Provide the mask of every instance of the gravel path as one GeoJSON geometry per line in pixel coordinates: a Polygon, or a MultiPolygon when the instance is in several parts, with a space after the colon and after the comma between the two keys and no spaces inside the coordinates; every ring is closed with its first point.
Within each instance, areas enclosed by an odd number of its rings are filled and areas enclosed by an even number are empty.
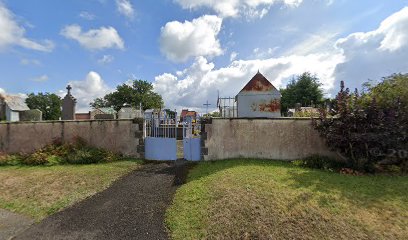
{"type": "Polygon", "coordinates": [[[155,164],[151,163],[146,165],[115,182],[110,188],[47,218],[38,224],[32,226],[14,239],[112,239],[168,239],[167,233],[164,224],[164,216],[166,208],[171,202],[172,197],[176,189],[174,182],[176,169],[174,163],[165,163],[155,164]]]}

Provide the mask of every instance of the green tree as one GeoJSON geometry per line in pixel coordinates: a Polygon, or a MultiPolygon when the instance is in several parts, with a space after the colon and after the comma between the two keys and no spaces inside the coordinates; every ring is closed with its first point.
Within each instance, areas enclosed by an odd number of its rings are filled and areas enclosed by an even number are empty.
{"type": "Polygon", "coordinates": [[[105,107],[113,107],[117,112],[125,105],[129,105],[137,108],[141,104],[144,110],[154,108],[163,108],[163,101],[161,96],[153,91],[153,85],[145,80],[133,80],[133,83],[130,85],[126,84],[118,85],[115,91],[106,95],[102,98],[98,98],[94,100],[94,102],[90,103],[90,106],[94,108],[105,107]]]}
{"type": "Polygon", "coordinates": [[[303,106],[310,106],[313,104],[318,104],[322,103],[323,99],[323,92],[321,88],[321,84],[319,83],[319,79],[315,76],[308,72],[306,72],[292,79],[288,84],[286,88],[280,90],[282,95],[281,102],[281,112],[286,113],[289,108],[294,108],[297,103],[299,103],[303,106]]]}
{"type": "Polygon", "coordinates": [[[61,115],[61,108],[62,102],[60,97],[55,94],[51,93],[41,93],[41,92],[37,94],[32,93],[28,95],[28,97],[26,101],[27,106],[31,109],[38,109],[42,112],[43,120],[59,120],[59,119],[61,115]]]}
{"type": "Polygon", "coordinates": [[[175,118],[174,117],[176,116],[177,112],[170,109],[162,109],[166,112],[167,116],[175,118]]]}
{"type": "Polygon", "coordinates": [[[208,118],[212,117],[217,118],[217,117],[221,117],[220,112],[218,111],[213,111],[215,112],[211,112],[207,114],[204,114],[204,117],[210,117],[208,118]]]}
{"type": "Polygon", "coordinates": [[[374,98],[379,106],[386,107],[394,104],[397,99],[406,104],[408,104],[408,74],[394,74],[384,78],[378,83],[372,82],[374,81],[367,82],[363,84],[363,104],[367,106],[371,103],[374,98]]]}

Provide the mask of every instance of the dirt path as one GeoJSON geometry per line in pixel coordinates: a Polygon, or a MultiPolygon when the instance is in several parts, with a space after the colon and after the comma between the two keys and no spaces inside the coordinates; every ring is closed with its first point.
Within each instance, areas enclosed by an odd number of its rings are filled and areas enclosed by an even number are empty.
{"type": "Polygon", "coordinates": [[[111,187],[104,191],[97,194],[92,197],[47,218],[40,223],[33,226],[14,239],[132,239],[166,239],[168,238],[164,223],[164,216],[166,208],[170,203],[177,186],[173,185],[175,169],[174,163],[161,163],[159,164],[146,164],[140,169],[133,172],[114,183],[111,187]]]}

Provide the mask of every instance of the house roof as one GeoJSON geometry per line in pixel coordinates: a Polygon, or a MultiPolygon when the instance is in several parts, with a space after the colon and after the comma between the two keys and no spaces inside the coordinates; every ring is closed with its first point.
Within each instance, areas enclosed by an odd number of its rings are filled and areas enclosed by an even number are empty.
{"type": "Polygon", "coordinates": [[[183,118],[186,116],[191,116],[195,117],[197,114],[197,112],[195,111],[190,111],[187,109],[183,109],[181,113],[180,117],[183,118]]]}
{"type": "Polygon", "coordinates": [[[258,70],[258,72],[245,86],[240,92],[240,93],[245,91],[248,92],[267,92],[275,90],[277,90],[272,84],[272,83],[268,81],[258,70]]]}
{"type": "Polygon", "coordinates": [[[6,95],[2,95],[2,97],[9,108],[13,111],[23,111],[30,110],[30,109],[25,102],[25,101],[22,97],[18,96],[6,95]]]}

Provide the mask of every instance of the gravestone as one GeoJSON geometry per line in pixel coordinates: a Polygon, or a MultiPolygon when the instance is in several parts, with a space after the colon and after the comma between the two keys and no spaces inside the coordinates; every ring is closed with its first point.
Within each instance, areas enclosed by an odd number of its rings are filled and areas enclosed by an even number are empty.
{"type": "Polygon", "coordinates": [[[76,100],[71,94],[71,90],[72,88],[69,84],[66,89],[68,90],[67,95],[64,97],[62,105],[62,120],[75,120],[75,112],[76,100]]]}

